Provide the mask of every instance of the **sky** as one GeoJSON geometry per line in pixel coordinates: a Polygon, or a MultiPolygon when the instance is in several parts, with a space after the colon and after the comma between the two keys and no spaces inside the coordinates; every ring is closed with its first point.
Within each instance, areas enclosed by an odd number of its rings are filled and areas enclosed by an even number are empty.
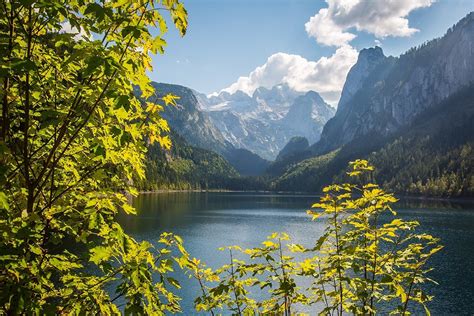
{"type": "Polygon", "coordinates": [[[474,0],[276,0],[183,0],[189,15],[188,33],[182,39],[172,27],[165,36],[168,43],[165,54],[153,57],[153,71],[149,76],[155,81],[184,85],[203,93],[210,94],[224,90],[230,92],[241,90],[251,95],[257,87],[263,86],[268,88],[282,82],[299,91],[316,90],[331,104],[336,105],[348,71],[357,60],[358,53],[361,49],[377,45],[382,47],[386,55],[398,56],[410,48],[431,39],[442,36],[446,30],[474,9],[474,0]]]}

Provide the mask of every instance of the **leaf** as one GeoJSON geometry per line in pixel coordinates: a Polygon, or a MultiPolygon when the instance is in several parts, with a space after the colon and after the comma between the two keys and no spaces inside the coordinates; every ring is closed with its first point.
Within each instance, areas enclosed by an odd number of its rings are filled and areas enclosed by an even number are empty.
{"type": "Polygon", "coordinates": [[[95,16],[99,22],[100,21],[103,20],[105,15],[105,9],[100,5],[96,2],[93,2],[88,5],[84,12],[84,15],[88,15],[95,16]]]}
{"type": "Polygon", "coordinates": [[[123,203],[125,204],[122,204],[122,208],[126,214],[136,214],[136,209],[132,206],[127,203],[123,203]]]}
{"type": "Polygon", "coordinates": [[[4,209],[8,211],[10,209],[8,201],[8,197],[7,196],[5,193],[0,191],[0,209],[4,209]]]}
{"type": "Polygon", "coordinates": [[[181,286],[177,280],[171,277],[168,277],[166,278],[169,283],[175,287],[179,289],[181,288],[181,286]]]}
{"type": "Polygon", "coordinates": [[[15,71],[20,72],[20,73],[33,71],[38,69],[38,68],[34,61],[30,60],[22,60],[14,62],[11,65],[12,70],[15,71]]]}
{"type": "Polygon", "coordinates": [[[166,105],[172,105],[177,106],[177,105],[176,101],[180,99],[180,97],[172,94],[168,94],[163,97],[162,98],[166,105]]]}
{"type": "Polygon", "coordinates": [[[398,284],[395,284],[396,291],[396,295],[400,297],[402,303],[405,303],[407,299],[407,295],[404,290],[403,287],[398,284]]]}
{"type": "Polygon", "coordinates": [[[277,246],[276,245],[274,242],[270,241],[265,241],[261,243],[263,244],[263,245],[268,248],[271,247],[277,246]]]}
{"type": "Polygon", "coordinates": [[[187,12],[183,4],[182,3],[178,3],[174,9],[171,12],[174,24],[179,31],[181,36],[185,36],[187,28],[188,24],[187,17],[187,12]]]}
{"type": "Polygon", "coordinates": [[[109,259],[111,255],[111,250],[107,247],[102,246],[98,246],[90,250],[90,261],[95,263],[96,264],[100,264],[100,263],[109,259]]]}
{"type": "Polygon", "coordinates": [[[41,255],[43,252],[41,248],[35,245],[30,245],[29,247],[30,251],[37,255],[41,255]]]}

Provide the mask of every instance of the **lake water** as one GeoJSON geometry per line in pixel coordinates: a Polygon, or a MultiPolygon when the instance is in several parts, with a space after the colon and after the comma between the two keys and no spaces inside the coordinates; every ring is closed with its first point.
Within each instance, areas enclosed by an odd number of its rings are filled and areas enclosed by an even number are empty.
{"type": "MultiPolygon", "coordinates": [[[[312,222],[306,213],[306,209],[319,198],[315,196],[244,193],[169,193],[143,194],[134,199],[133,203],[138,211],[138,216],[122,216],[120,220],[126,231],[139,240],[148,240],[155,243],[161,232],[168,231],[179,235],[184,238],[185,246],[192,256],[200,258],[210,266],[215,268],[229,262],[226,254],[218,250],[219,246],[240,245],[244,247],[257,247],[271,232],[287,232],[294,242],[309,246],[319,237],[324,228],[322,223],[312,222]]],[[[453,202],[418,200],[412,199],[399,202],[397,210],[400,217],[409,220],[418,220],[421,224],[419,231],[428,233],[440,238],[445,248],[431,260],[431,266],[435,268],[430,276],[439,282],[439,286],[430,287],[429,292],[436,297],[429,305],[432,315],[471,315],[474,310],[474,201],[461,201],[453,202]]],[[[183,298],[182,306],[185,315],[194,314],[192,299],[200,291],[192,279],[180,278],[183,286],[180,293],[183,298]]]]}

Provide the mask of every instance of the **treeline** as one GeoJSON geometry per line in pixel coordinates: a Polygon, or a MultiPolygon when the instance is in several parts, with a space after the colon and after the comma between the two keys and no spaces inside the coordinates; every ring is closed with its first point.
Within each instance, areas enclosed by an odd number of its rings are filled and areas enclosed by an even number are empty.
{"type": "Polygon", "coordinates": [[[384,187],[396,192],[409,194],[450,197],[465,196],[474,196],[474,186],[473,159],[474,155],[472,142],[446,151],[430,148],[431,144],[428,138],[417,142],[413,140],[409,141],[398,140],[370,157],[371,161],[380,168],[376,175],[378,180],[382,183],[384,187]]]}

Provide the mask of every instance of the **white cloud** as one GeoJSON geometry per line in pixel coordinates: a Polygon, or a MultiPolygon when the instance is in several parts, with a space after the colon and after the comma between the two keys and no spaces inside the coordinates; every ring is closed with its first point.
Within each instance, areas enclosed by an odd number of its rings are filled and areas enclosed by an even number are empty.
{"type": "Polygon", "coordinates": [[[259,87],[265,87],[270,88],[275,85],[281,83],[286,83],[295,90],[300,91],[304,91],[313,90],[319,92],[325,100],[332,104],[337,103],[347,74],[352,65],[356,62],[358,54],[354,48],[348,45],[344,45],[336,50],[332,56],[328,57],[323,57],[316,61],[310,61],[298,55],[293,55],[280,52],[272,55],[267,59],[266,63],[258,67],[247,76],[241,77],[233,84],[222,90],[232,93],[240,89],[250,95],[259,87]]]}
{"type": "Polygon", "coordinates": [[[378,38],[384,38],[390,36],[404,37],[409,36],[419,30],[410,27],[407,17],[412,10],[430,6],[435,0],[387,0],[383,1],[379,0],[326,0],[328,4],[328,8],[323,8],[305,24],[305,28],[308,34],[316,39],[318,43],[329,46],[339,46],[347,44],[357,36],[348,30],[354,28],[358,31],[365,31],[374,35],[378,38]]]}
{"type": "Polygon", "coordinates": [[[376,35],[375,45],[382,45],[379,40],[389,36],[398,37],[410,36],[418,30],[409,26],[408,16],[410,12],[416,9],[430,6],[436,0],[326,0],[328,7],[319,10],[305,25],[306,32],[320,44],[337,47],[333,55],[327,57],[323,57],[316,61],[310,61],[298,55],[292,55],[280,52],[272,55],[267,59],[266,63],[258,67],[247,76],[241,77],[233,84],[222,90],[232,93],[240,89],[250,95],[255,89],[261,86],[269,88],[280,83],[286,83],[292,88],[299,91],[316,90],[329,104],[336,105],[341,93],[348,72],[357,60],[358,53],[349,43],[358,36],[353,31],[364,31],[376,35]]]}
{"type": "Polygon", "coordinates": [[[81,27],[79,31],[76,27],[72,27],[69,21],[64,21],[66,22],[61,23],[61,30],[58,32],[62,33],[75,34],[74,39],[76,41],[78,41],[86,39],[92,39],[92,37],[85,32],[81,27]]]}

